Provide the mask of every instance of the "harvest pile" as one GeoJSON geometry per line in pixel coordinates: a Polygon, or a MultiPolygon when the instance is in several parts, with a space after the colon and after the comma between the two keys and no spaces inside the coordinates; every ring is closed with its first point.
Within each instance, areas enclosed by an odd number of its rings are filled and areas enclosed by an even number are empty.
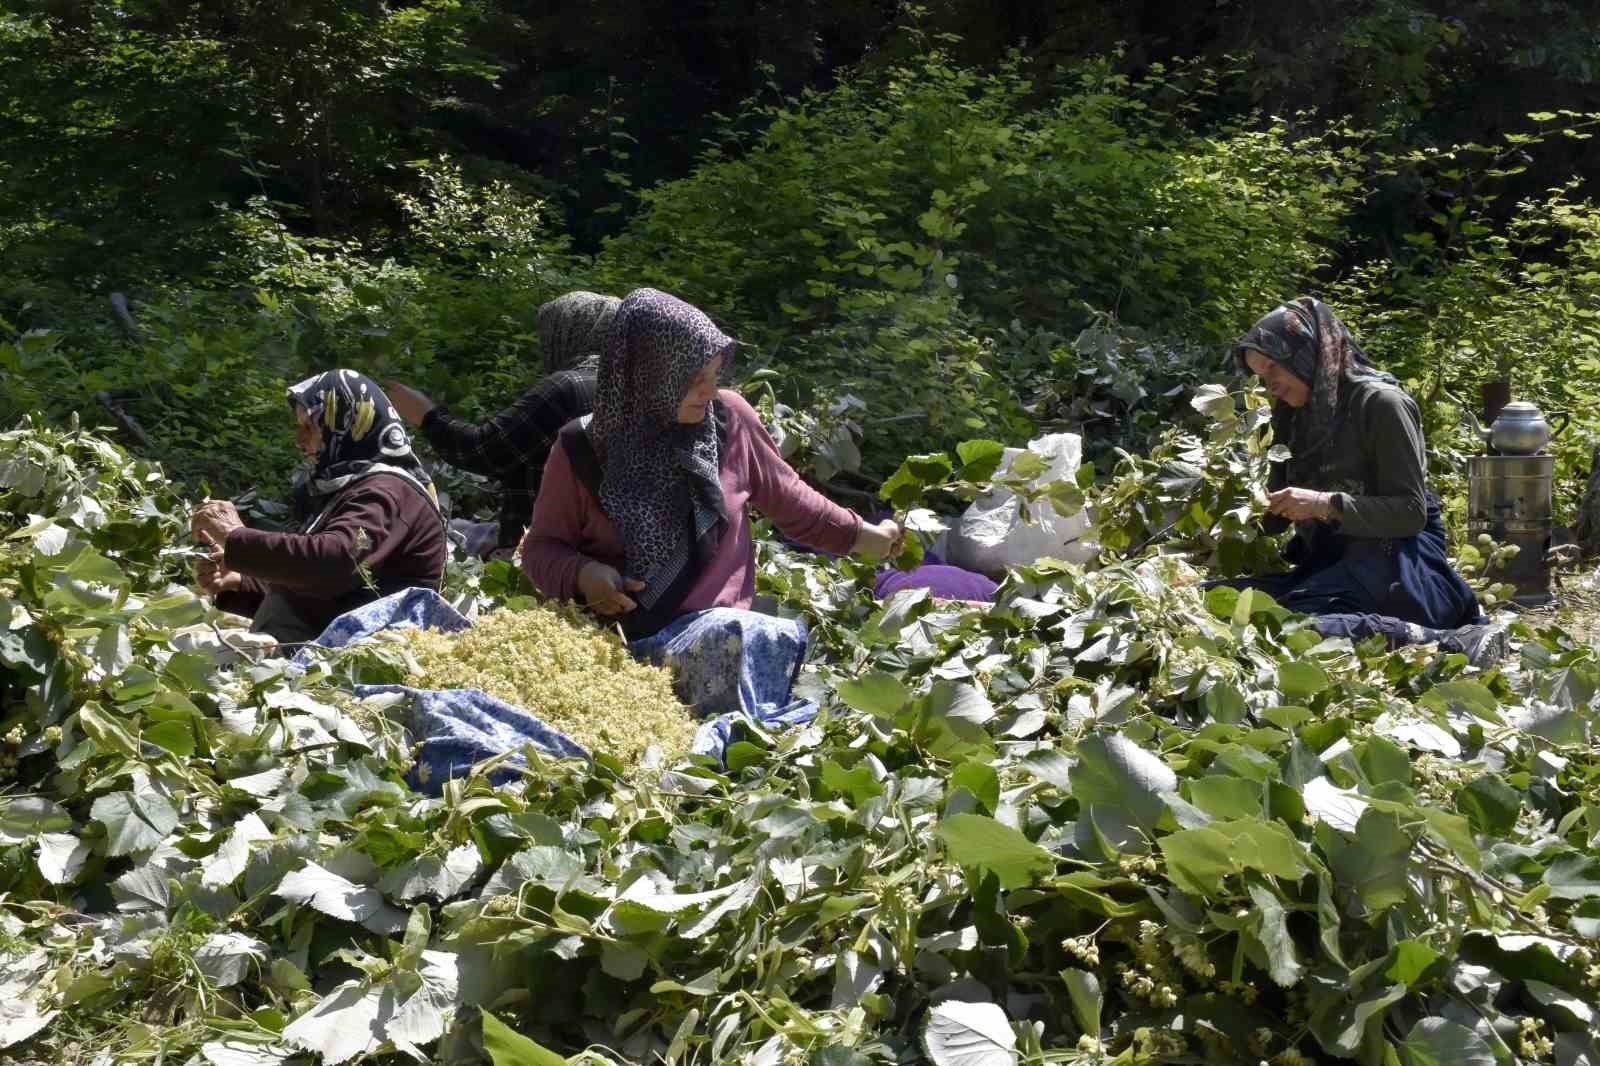
{"type": "Polygon", "coordinates": [[[686,754],[698,723],[674,695],[670,671],[634,661],[618,639],[571,611],[537,607],[523,610],[501,609],[487,613],[471,628],[455,634],[409,627],[394,631],[416,668],[406,682],[421,689],[477,688],[523,708],[592,751],[605,751],[628,763],[635,763],[648,745],[656,744],[669,759],[686,754]]]}
{"type": "MultiPolygon", "coordinates": [[[[720,766],[692,757],[643,775],[614,758],[533,761],[508,787],[472,775],[428,800],[403,785],[407,746],[343,714],[338,663],[293,677],[272,661],[227,671],[185,648],[208,608],[168,582],[181,563],[182,508],[158,474],[91,436],[35,428],[0,436],[10,541],[29,546],[0,572],[1,729],[18,774],[0,801],[0,1045],[21,1061],[269,1066],[353,1062],[483,1063],[624,1062],[980,1066],[1058,1063],[1246,1062],[1493,1066],[1600,1062],[1600,759],[1594,748],[1600,657],[1555,627],[1517,629],[1521,654],[1498,671],[1474,673],[1460,656],[1324,640],[1262,596],[1175,586],[1161,564],[1019,568],[991,607],[957,609],[911,595],[879,607],[857,570],[763,548],[761,588],[809,615],[823,644],[824,717],[808,728],[738,739],[720,766]]],[[[1192,461],[1209,499],[1250,507],[1229,454],[1260,447],[1248,434],[1214,427],[1192,461]]],[[[1199,551],[1240,517],[1200,510],[1180,532],[1199,551]]]]}

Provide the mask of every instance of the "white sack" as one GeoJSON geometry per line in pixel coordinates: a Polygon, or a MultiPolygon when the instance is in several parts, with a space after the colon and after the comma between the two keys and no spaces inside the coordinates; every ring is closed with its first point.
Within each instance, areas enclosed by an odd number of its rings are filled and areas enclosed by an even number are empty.
{"type": "MultiPolygon", "coordinates": [[[[948,562],[999,579],[1007,566],[1026,565],[1046,556],[1080,564],[1092,560],[1098,552],[1097,546],[1083,539],[1090,523],[1084,510],[1071,515],[1060,515],[1047,497],[1027,506],[1032,523],[1022,520],[1022,501],[1007,489],[997,488],[971,504],[948,536],[948,562]]],[[[1073,481],[1082,462],[1082,439],[1075,433],[1048,434],[1030,442],[1027,449],[1046,461],[1046,470],[1029,483],[1034,488],[1057,480],[1073,481]]],[[[997,478],[1003,477],[1023,449],[1007,448],[997,478]]]]}

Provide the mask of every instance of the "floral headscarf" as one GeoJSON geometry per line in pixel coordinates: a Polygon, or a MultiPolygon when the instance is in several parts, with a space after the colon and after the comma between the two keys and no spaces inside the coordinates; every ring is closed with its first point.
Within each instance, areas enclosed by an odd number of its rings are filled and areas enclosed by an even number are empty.
{"type": "Polygon", "coordinates": [[[1347,326],[1319,299],[1304,297],[1282,304],[1256,322],[1234,345],[1235,362],[1247,370],[1246,353],[1252,349],[1279,363],[1312,389],[1306,406],[1298,410],[1281,401],[1274,408],[1273,421],[1276,438],[1290,446],[1296,466],[1315,462],[1336,435],[1340,414],[1341,387],[1347,382],[1378,381],[1393,383],[1394,377],[1376,368],[1352,336],[1347,326]]]}
{"type": "Polygon", "coordinates": [[[620,303],[600,361],[595,406],[588,433],[603,471],[599,503],[617,528],[624,547],[627,575],[646,585],[635,597],[643,608],[653,608],[685,572],[697,547],[713,552],[726,519],[720,481],[719,405],[715,403],[700,424],[679,424],[676,411],[696,377],[716,356],[723,355],[725,371],[736,345],[702,311],[668,294],[649,288],[636,290],[620,303]]]}
{"type": "Polygon", "coordinates": [[[288,388],[287,397],[291,408],[302,408],[322,432],[321,448],[295,489],[297,508],[305,520],[303,531],[313,531],[331,498],[355,481],[376,473],[394,473],[411,483],[438,510],[437,494],[429,475],[412,450],[405,426],[382,389],[368,376],[346,369],[337,369],[312,376],[288,388]]]}
{"type": "Polygon", "coordinates": [[[541,305],[538,311],[538,327],[546,376],[568,369],[593,369],[597,364],[611,324],[621,303],[618,298],[585,291],[573,291],[551,300],[541,305]]]}

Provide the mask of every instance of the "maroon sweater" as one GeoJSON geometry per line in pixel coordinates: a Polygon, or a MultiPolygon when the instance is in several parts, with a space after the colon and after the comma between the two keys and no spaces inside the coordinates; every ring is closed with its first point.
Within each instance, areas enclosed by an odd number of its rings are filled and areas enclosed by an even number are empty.
{"type": "Polygon", "coordinates": [[[217,596],[218,608],[253,617],[269,587],[281,593],[303,620],[320,629],[338,615],[380,597],[415,586],[439,589],[448,552],[444,526],[437,512],[412,485],[397,476],[380,473],[359,480],[334,497],[320,526],[312,533],[275,533],[246,528],[233,529],[224,543],[224,566],[244,576],[240,590],[217,596]],[[367,570],[377,591],[370,589],[358,571],[358,562],[367,570]]]}

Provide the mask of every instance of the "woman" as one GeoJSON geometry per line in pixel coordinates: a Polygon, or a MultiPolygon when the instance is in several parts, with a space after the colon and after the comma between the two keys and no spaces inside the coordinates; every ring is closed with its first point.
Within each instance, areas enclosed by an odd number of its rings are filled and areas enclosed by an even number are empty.
{"type": "Polygon", "coordinates": [[[750,405],[735,392],[717,389],[736,346],[702,311],[654,289],[639,289],[622,301],[601,357],[594,414],[567,426],[552,449],[523,548],[523,568],[536,587],[552,598],[583,601],[597,616],[618,620],[636,655],[675,667],[681,699],[705,713],[738,709],[769,722],[782,717],[807,643],[804,623],[753,613],[754,547],[746,508],[753,503],[791,540],[825,551],[890,557],[903,537],[893,520],[870,524],[813,490],[785,463],[750,405]]]}
{"type": "Polygon", "coordinates": [[[283,643],[314,641],[334,617],[372,600],[415,585],[438,590],[448,553],[444,524],[430,478],[413,453],[404,427],[383,391],[365,375],[341,368],[306,379],[288,390],[288,401],[296,422],[296,442],[311,464],[295,491],[295,511],[301,522],[298,533],[273,533],[246,528],[230,501],[207,501],[191,520],[194,536],[211,547],[211,559],[195,568],[198,582],[222,609],[254,618],[253,631],[269,633],[283,643]]]}
{"type": "Polygon", "coordinates": [[[545,376],[531,387],[515,403],[484,423],[474,424],[457,417],[419,391],[394,381],[386,383],[400,417],[417,426],[441,458],[457,467],[495,479],[501,486],[497,526],[486,534],[476,555],[499,551],[508,556],[521,539],[529,521],[544,466],[557,433],[569,420],[588,413],[593,405],[599,351],[620,302],[617,298],[578,290],[544,303],[538,310],[538,325],[545,376]]]}
{"type": "Polygon", "coordinates": [[[1377,370],[1328,306],[1311,297],[1283,304],[1257,322],[1235,345],[1238,365],[1258,375],[1276,400],[1273,415],[1274,436],[1291,450],[1289,460],[1273,464],[1269,480],[1267,532],[1280,532],[1293,522],[1296,531],[1283,554],[1295,567],[1290,572],[1219,584],[1264,590],[1286,608],[1316,616],[1315,627],[1323,634],[1360,638],[1382,632],[1393,645],[1437,641],[1448,650],[1463,652],[1480,666],[1497,660],[1504,651],[1504,630],[1484,624],[1475,594],[1449,566],[1438,501],[1427,488],[1425,448],[1419,408],[1389,374],[1377,370]]]}

